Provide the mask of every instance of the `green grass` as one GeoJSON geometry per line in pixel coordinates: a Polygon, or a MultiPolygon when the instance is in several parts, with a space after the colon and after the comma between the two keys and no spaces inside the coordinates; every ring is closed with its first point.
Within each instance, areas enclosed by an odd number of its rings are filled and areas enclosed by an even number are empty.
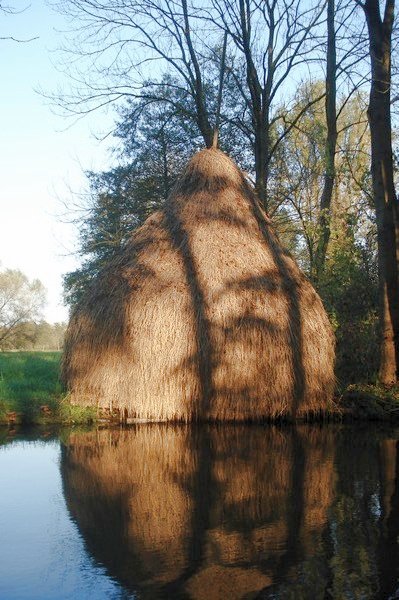
{"type": "Polygon", "coordinates": [[[0,422],[9,423],[13,421],[29,423],[81,423],[93,421],[95,412],[91,409],[73,406],[69,403],[59,380],[60,352],[5,352],[0,354],[0,422]]]}

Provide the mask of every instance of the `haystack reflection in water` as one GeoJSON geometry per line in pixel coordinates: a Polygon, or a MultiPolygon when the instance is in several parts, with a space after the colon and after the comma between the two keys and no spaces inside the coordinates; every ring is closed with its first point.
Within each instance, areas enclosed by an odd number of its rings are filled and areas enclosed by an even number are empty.
{"type": "Polygon", "coordinates": [[[396,440],[346,429],[305,427],[289,428],[265,427],[180,427],[144,425],[131,430],[103,431],[72,435],[61,456],[64,492],[69,510],[77,524],[93,557],[107,568],[110,575],[141,598],[285,598],[371,598],[388,598],[397,589],[398,569],[399,499],[396,440]]]}

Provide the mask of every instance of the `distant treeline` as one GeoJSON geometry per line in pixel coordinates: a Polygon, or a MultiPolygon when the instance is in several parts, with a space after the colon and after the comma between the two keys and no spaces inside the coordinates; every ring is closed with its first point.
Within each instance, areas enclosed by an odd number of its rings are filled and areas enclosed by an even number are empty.
{"type": "Polygon", "coordinates": [[[6,351],[15,350],[36,350],[40,351],[61,350],[63,346],[63,341],[66,328],[66,323],[58,323],[50,324],[44,321],[37,322],[27,321],[17,325],[13,331],[12,336],[8,337],[0,347],[0,350],[6,351]]]}

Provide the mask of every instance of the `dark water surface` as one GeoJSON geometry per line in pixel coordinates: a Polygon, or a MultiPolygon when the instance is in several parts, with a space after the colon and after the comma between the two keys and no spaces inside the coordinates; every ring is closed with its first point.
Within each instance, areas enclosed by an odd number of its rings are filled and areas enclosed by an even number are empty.
{"type": "Polygon", "coordinates": [[[270,426],[229,426],[177,427],[142,425],[127,430],[105,429],[99,431],[19,434],[0,431],[0,588],[0,600],[49,599],[158,598],[217,599],[378,599],[399,598],[399,429],[377,429],[373,427],[323,426],[276,427],[270,426]]]}

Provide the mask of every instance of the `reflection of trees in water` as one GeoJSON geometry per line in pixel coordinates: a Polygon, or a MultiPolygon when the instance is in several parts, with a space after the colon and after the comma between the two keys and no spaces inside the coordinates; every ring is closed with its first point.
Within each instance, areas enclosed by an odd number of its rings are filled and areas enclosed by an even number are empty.
{"type": "Polygon", "coordinates": [[[247,426],[183,427],[144,425],[131,430],[104,431],[72,435],[63,451],[62,464],[65,497],[91,554],[128,589],[140,592],[140,597],[213,598],[377,598],[384,574],[384,594],[393,591],[396,581],[395,569],[389,574],[379,558],[388,547],[392,556],[397,558],[398,518],[394,516],[392,498],[399,500],[396,485],[396,442],[391,440],[380,442],[368,433],[355,435],[352,431],[307,427],[287,428],[247,426]]]}
{"type": "Polygon", "coordinates": [[[388,600],[398,587],[399,564],[398,559],[399,509],[398,446],[396,441],[369,430],[342,429],[335,437],[335,473],[334,498],[328,513],[328,521],[313,552],[303,557],[296,567],[294,577],[286,583],[263,590],[259,597],[266,599],[282,599],[292,600],[313,598],[322,600],[331,599],[388,600]]]}
{"type": "MultiPolygon", "coordinates": [[[[334,541],[334,555],[331,559],[331,582],[334,598],[387,598],[396,590],[398,572],[397,551],[392,548],[388,551],[393,532],[392,526],[399,515],[399,505],[395,498],[398,493],[398,482],[395,473],[397,466],[397,442],[392,439],[379,440],[365,432],[340,436],[337,457],[337,471],[339,475],[337,483],[336,501],[331,516],[331,534],[334,541]]],[[[395,546],[399,530],[396,525],[395,546]]]]}

